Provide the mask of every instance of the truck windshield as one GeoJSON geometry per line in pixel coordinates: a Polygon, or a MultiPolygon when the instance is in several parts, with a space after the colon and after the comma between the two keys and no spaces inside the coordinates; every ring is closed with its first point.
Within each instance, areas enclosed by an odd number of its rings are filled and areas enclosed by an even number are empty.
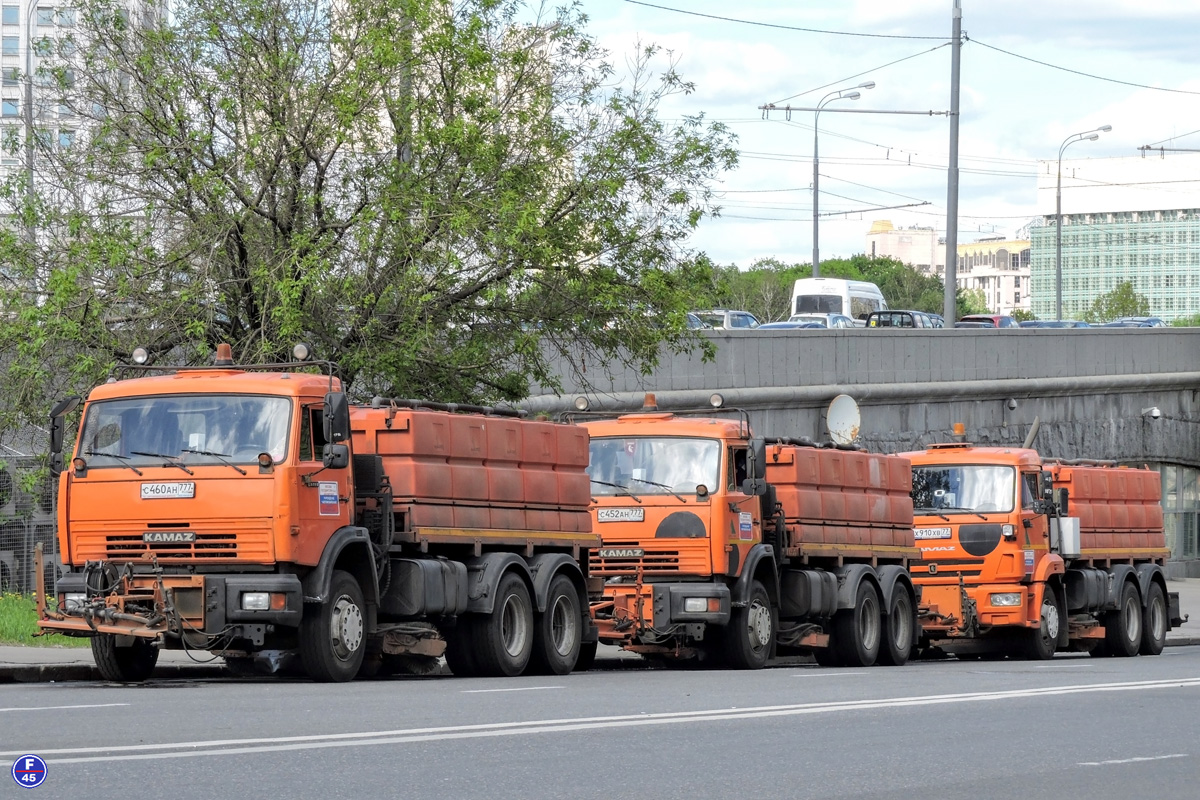
{"type": "Polygon", "coordinates": [[[222,458],[228,463],[254,463],[260,453],[268,452],[277,463],[286,457],[291,415],[291,402],[288,398],[244,395],[168,395],[100,401],[90,404],[81,428],[79,454],[86,459],[90,468],[126,468],[130,466],[159,466],[164,459],[183,460],[193,464],[220,463],[222,458]]]}
{"type": "Polygon", "coordinates": [[[593,480],[592,491],[595,495],[626,494],[621,488],[630,490],[639,495],[646,495],[694,492],[698,485],[703,485],[711,491],[719,487],[721,444],[716,440],[689,438],[593,438],[590,443],[590,458],[588,473],[593,480]]]}
{"type": "Polygon", "coordinates": [[[961,465],[914,465],[912,496],[915,513],[929,512],[952,513],[1008,512],[1014,510],[1016,469],[1004,466],[961,465]]]}

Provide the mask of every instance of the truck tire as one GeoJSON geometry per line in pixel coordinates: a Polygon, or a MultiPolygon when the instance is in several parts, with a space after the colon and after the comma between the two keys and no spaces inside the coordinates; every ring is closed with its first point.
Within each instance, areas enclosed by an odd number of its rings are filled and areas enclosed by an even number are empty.
{"type": "Polygon", "coordinates": [[[914,633],[917,623],[915,611],[911,597],[905,587],[898,584],[893,589],[893,595],[889,612],[884,622],[884,646],[880,649],[878,660],[881,664],[892,666],[902,666],[908,662],[914,648],[914,633]]]}
{"type": "Polygon", "coordinates": [[[473,655],[479,674],[486,676],[516,676],[521,674],[528,665],[533,648],[534,632],[533,616],[529,593],[525,583],[516,573],[508,572],[500,579],[493,613],[475,619],[473,630],[473,655]]]}
{"type": "Polygon", "coordinates": [[[579,656],[583,622],[578,595],[574,585],[568,577],[560,574],[550,582],[545,612],[535,616],[534,639],[528,673],[566,675],[573,670],[579,656]]]}
{"type": "Polygon", "coordinates": [[[1047,584],[1043,589],[1043,594],[1039,614],[1039,628],[1026,630],[1025,654],[1029,660],[1047,660],[1052,659],[1057,648],[1057,644],[1063,620],[1056,592],[1047,584]]]}
{"type": "Polygon", "coordinates": [[[99,672],[104,680],[120,682],[143,682],[152,674],[159,656],[159,649],[146,639],[137,636],[129,646],[117,646],[117,635],[107,634],[99,634],[91,639],[91,649],[99,672]]]}
{"type": "Polygon", "coordinates": [[[760,581],[754,580],[751,585],[750,592],[745,607],[733,609],[730,622],[724,630],[725,652],[730,666],[737,669],[760,669],[765,666],[770,656],[777,628],[775,611],[765,588],[760,581]]]}
{"type": "Polygon", "coordinates": [[[862,580],[858,586],[854,608],[841,610],[834,616],[834,645],[837,650],[839,660],[844,666],[859,667],[873,666],[878,656],[881,642],[881,621],[879,595],[873,584],[867,580],[862,580]]]}
{"type": "Polygon", "coordinates": [[[1122,586],[1117,609],[1105,615],[1105,637],[1106,649],[1111,655],[1119,657],[1129,657],[1137,655],[1142,641],[1142,607],[1137,589],[1132,581],[1126,581],[1122,586]]]}
{"type": "Polygon", "coordinates": [[[305,672],[312,680],[320,682],[348,682],[358,674],[366,649],[363,595],[358,583],[350,573],[337,569],[332,574],[328,600],[320,605],[306,608],[299,630],[300,657],[305,672]]]}
{"type": "Polygon", "coordinates": [[[589,642],[581,644],[579,654],[576,662],[574,671],[587,671],[593,668],[598,648],[598,642],[589,642]]]}
{"type": "Polygon", "coordinates": [[[1146,605],[1143,612],[1141,645],[1138,652],[1143,655],[1159,655],[1165,645],[1167,630],[1167,618],[1168,614],[1166,600],[1161,586],[1157,583],[1151,582],[1149,587],[1146,605]]]}
{"type": "Polygon", "coordinates": [[[454,627],[443,630],[443,635],[447,643],[446,649],[444,654],[447,666],[455,677],[473,677],[479,674],[473,654],[474,646],[473,619],[465,616],[459,616],[454,627]]]}

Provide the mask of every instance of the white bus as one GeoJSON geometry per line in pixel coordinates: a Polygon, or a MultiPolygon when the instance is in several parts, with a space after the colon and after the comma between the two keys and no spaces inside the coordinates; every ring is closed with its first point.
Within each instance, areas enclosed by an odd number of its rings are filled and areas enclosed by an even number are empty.
{"type": "Polygon", "coordinates": [[[856,325],[863,326],[867,315],[873,311],[887,310],[888,306],[879,288],[871,282],[819,277],[798,279],[794,285],[790,314],[813,313],[829,314],[834,313],[847,315],[854,319],[856,325]]]}

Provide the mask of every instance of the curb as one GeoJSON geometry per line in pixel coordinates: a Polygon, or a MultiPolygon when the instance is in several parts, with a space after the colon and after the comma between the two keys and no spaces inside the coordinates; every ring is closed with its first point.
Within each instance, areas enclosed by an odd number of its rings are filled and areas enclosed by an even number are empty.
{"type": "MultiPolygon", "coordinates": [[[[96,667],[90,665],[75,664],[71,665],[27,665],[0,667],[0,683],[27,683],[81,681],[100,681],[104,680],[96,667]]],[[[224,666],[182,665],[163,665],[155,667],[153,679],[190,679],[219,677],[231,675],[224,666]]]]}
{"type": "Polygon", "coordinates": [[[1183,636],[1172,638],[1168,638],[1165,643],[1165,647],[1182,646],[1189,646],[1200,645],[1200,635],[1196,636],[1183,636]]]}

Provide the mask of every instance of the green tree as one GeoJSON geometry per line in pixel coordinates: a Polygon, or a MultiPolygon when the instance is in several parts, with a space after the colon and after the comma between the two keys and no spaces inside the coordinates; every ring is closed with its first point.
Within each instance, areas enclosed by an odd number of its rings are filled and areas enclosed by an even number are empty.
{"type": "Polygon", "coordinates": [[[961,317],[972,314],[990,314],[991,310],[982,291],[978,289],[963,290],[959,289],[956,294],[956,305],[958,316],[961,317]]]}
{"type": "Polygon", "coordinates": [[[72,147],[38,139],[36,192],[30,202],[20,177],[2,187],[0,210],[17,223],[0,231],[0,355],[7,408],[41,421],[47,395],[94,383],[137,344],[148,347],[153,362],[207,361],[217,342],[230,342],[238,362],[283,360],[296,340],[309,341],[320,357],[337,361],[358,395],[424,396],[447,401],[513,400],[525,396],[532,382],[553,386],[549,364],[560,353],[584,375],[608,358],[649,369],[664,345],[675,353],[696,345],[684,321],[695,287],[713,285],[712,264],[688,247],[688,236],[712,207],[711,183],[737,160],[728,129],[695,115],[667,122],[657,114],[664,99],[693,89],[654,46],[636,53],[628,81],[617,81],[607,55],[587,33],[577,4],[525,22],[522,0],[364,0],[350,4],[321,0],[181,0],[153,24],[135,24],[118,0],[82,0],[75,47],[44,60],[38,80],[54,82],[81,123],[72,147]]]}
{"type": "Polygon", "coordinates": [[[1131,281],[1121,281],[1109,292],[1101,295],[1095,299],[1090,307],[1083,315],[1084,320],[1094,323],[1102,323],[1129,316],[1148,316],[1150,312],[1148,298],[1135,292],[1131,281]]]}
{"type": "Polygon", "coordinates": [[[1037,319],[1036,315],[1031,311],[1023,309],[1013,309],[1012,316],[1017,322],[1026,321],[1031,321],[1037,319]]]}
{"type": "Polygon", "coordinates": [[[1170,324],[1175,327],[1200,327],[1200,312],[1186,317],[1174,319],[1170,324]]]}

